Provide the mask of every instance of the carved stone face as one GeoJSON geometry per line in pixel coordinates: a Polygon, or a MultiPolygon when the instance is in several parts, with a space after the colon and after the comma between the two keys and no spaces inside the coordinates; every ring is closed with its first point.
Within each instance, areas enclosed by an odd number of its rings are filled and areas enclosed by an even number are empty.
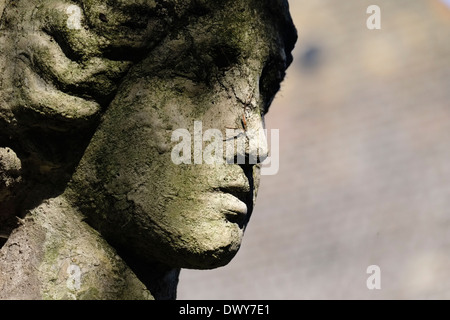
{"type": "MultiPolygon", "coordinates": [[[[202,121],[203,130],[213,128],[225,131],[225,125],[235,126],[243,113],[243,107],[218,86],[213,91],[184,78],[160,79],[151,77],[140,79],[126,85],[105,115],[104,121],[94,137],[74,178],[78,195],[82,191],[81,207],[88,215],[91,223],[120,248],[131,251],[136,255],[144,255],[173,266],[195,268],[211,268],[226,264],[239,249],[245,227],[252,212],[259,183],[259,165],[217,164],[174,164],[171,158],[171,151],[175,144],[171,140],[172,131],[183,127],[194,134],[194,120],[202,121]]],[[[254,108],[247,124],[248,129],[262,127],[262,119],[259,108],[254,108]]]]}
{"type": "MultiPolygon", "coordinates": [[[[71,48],[79,45],[85,31],[83,24],[88,24],[100,40],[88,44],[108,57],[99,59],[95,50],[85,55],[85,68],[100,69],[89,78],[93,85],[65,86],[73,93],[83,90],[93,96],[99,105],[91,112],[99,112],[104,104],[108,104],[100,124],[88,146],[65,193],[69,200],[85,214],[88,222],[102,234],[120,253],[142,261],[158,261],[173,267],[196,268],[213,268],[227,264],[239,249],[245,227],[253,210],[259,183],[260,165],[255,163],[229,164],[225,160],[220,164],[175,164],[171,156],[177,142],[172,140],[172,133],[179,128],[191,133],[193,145],[196,132],[195,121],[202,123],[200,135],[208,129],[218,129],[226,136],[226,127],[255,132],[264,127],[263,119],[290,62],[295,33],[284,1],[272,0],[265,6],[256,1],[228,1],[222,5],[212,5],[199,1],[194,13],[187,3],[183,8],[169,7],[175,12],[192,14],[189,24],[181,25],[174,24],[164,36],[147,37],[159,30],[167,30],[171,20],[164,18],[162,5],[157,1],[149,1],[148,13],[155,16],[154,23],[146,23],[140,15],[136,24],[141,27],[135,38],[123,31],[131,24],[118,9],[104,8],[99,1],[88,1],[84,8],[87,14],[81,18],[71,11],[70,31],[65,39],[71,48]],[[138,57],[125,62],[118,62],[127,58],[127,50],[138,57]],[[104,82],[106,91],[103,96],[99,75],[108,80],[104,82]],[[117,40],[107,34],[121,29],[117,40]],[[117,78],[126,74],[118,86],[117,78]],[[211,26],[211,15],[217,22],[211,26]],[[109,103],[107,98],[114,94],[113,100],[109,103]],[[105,70],[118,69],[108,74],[105,70]],[[146,43],[140,47],[135,43],[146,43]]],[[[44,61],[30,62],[26,58],[24,63],[42,65],[50,70],[56,69],[44,61]]],[[[131,10],[126,1],[117,1],[118,7],[131,10]]],[[[86,93],[81,97],[90,103],[93,99],[86,93]]],[[[55,1],[55,11],[64,12],[59,6],[59,2],[55,1]]],[[[256,156],[246,147],[246,157],[256,156]]],[[[36,90],[44,88],[36,81],[36,90]]],[[[247,138],[247,143],[261,136],[247,138]]],[[[191,158],[196,158],[194,145],[191,158]]],[[[58,19],[61,30],[66,27],[58,19]]],[[[60,81],[70,82],[70,76],[60,81]]],[[[265,140],[258,145],[264,149],[265,140]]],[[[75,50],[83,51],[82,46],[75,50]]]]}

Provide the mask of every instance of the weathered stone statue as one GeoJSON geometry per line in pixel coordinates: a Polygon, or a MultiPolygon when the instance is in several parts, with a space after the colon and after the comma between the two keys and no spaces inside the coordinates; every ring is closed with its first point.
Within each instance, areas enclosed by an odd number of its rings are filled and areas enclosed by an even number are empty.
{"type": "Polygon", "coordinates": [[[173,131],[181,127],[194,132],[194,121],[201,121],[204,129],[234,127],[246,130],[262,128],[263,119],[291,61],[296,35],[285,0],[110,0],[0,0],[0,247],[0,299],[175,299],[179,268],[208,269],[226,265],[238,251],[245,227],[252,212],[259,183],[260,163],[232,164],[175,164],[171,159],[173,131]]]}

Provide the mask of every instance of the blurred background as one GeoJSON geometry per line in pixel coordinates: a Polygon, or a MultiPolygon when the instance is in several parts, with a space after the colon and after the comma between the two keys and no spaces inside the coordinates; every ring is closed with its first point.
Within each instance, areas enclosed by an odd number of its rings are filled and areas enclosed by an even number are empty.
{"type": "Polygon", "coordinates": [[[294,61],[266,119],[268,128],[280,129],[280,170],[276,176],[263,176],[256,208],[246,232],[241,249],[233,261],[225,267],[209,271],[182,270],[177,299],[450,299],[450,122],[450,1],[440,0],[290,0],[291,12],[299,33],[299,40],[294,53],[294,61]],[[381,30],[369,30],[366,25],[368,6],[374,4],[381,8],[381,30]],[[366,268],[377,264],[381,270],[381,290],[368,290],[366,268]]]}

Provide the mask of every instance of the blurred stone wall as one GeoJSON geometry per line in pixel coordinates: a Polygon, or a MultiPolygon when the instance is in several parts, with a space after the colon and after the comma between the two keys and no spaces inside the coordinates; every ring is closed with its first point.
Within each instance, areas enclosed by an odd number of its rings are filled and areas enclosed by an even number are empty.
{"type": "Polygon", "coordinates": [[[441,0],[290,0],[290,6],[299,34],[294,63],[267,117],[268,128],[280,129],[280,170],[276,176],[264,176],[256,208],[239,253],[229,266],[209,271],[182,270],[177,299],[450,299],[450,293],[450,141],[450,9],[441,0]],[[368,30],[366,8],[373,3],[381,8],[381,30],[368,30]],[[369,290],[366,285],[368,265],[378,265],[381,269],[381,290],[369,290]]]}

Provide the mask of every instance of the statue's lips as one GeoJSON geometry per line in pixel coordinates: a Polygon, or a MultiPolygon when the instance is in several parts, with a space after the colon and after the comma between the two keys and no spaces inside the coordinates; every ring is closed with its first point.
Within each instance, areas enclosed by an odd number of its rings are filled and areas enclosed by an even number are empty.
{"type": "Polygon", "coordinates": [[[223,197],[224,211],[237,214],[240,215],[246,215],[248,210],[246,204],[235,196],[231,194],[224,194],[223,197]]]}
{"type": "Polygon", "coordinates": [[[246,202],[245,204],[245,199],[248,199],[248,195],[250,191],[250,187],[247,185],[231,185],[227,186],[223,186],[215,190],[220,195],[221,211],[230,222],[238,223],[239,224],[243,223],[248,212],[248,208],[246,202]]]}
{"type": "Polygon", "coordinates": [[[222,206],[221,211],[224,215],[226,219],[230,222],[238,224],[241,227],[243,227],[243,224],[246,219],[247,211],[248,213],[247,205],[236,197],[230,194],[224,194],[223,196],[225,201],[222,202],[222,206]]]}

